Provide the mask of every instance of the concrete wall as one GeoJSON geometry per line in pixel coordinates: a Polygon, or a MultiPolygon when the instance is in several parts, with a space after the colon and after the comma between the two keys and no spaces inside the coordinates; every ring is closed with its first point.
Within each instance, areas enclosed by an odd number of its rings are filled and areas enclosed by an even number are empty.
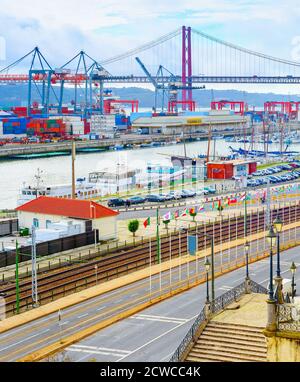
{"type": "Polygon", "coordinates": [[[108,240],[117,238],[118,234],[117,229],[117,221],[116,217],[112,216],[114,217],[109,217],[98,219],[93,220],[93,229],[98,229],[99,233],[99,240],[108,240]]]}
{"type": "Polygon", "coordinates": [[[274,336],[267,336],[267,358],[268,362],[300,362],[300,333],[277,332],[274,336]]]}

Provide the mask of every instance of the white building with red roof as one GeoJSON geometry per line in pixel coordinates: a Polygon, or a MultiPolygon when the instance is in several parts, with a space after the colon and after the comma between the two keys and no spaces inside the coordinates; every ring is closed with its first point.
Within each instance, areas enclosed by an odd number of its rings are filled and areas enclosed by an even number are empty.
{"type": "Polygon", "coordinates": [[[98,230],[99,236],[99,240],[108,240],[118,238],[117,225],[117,217],[119,213],[109,208],[92,201],[75,199],[60,198],[41,196],[20,206],[16,209],[18,214],[19,223],[19,227],[24,228],[29,228],[30,231],[33,225],[39,229],[45,229],[53,223],[59,222],[65,219],[77,221],[92,221],[92,230],[98,230]]]}

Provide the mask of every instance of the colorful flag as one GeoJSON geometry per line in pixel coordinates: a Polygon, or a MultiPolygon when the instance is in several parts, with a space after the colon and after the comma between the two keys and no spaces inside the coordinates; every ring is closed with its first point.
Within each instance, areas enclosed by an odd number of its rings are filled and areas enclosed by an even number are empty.
{"type": "Polygon", "coordinates": [[[186,209],[181,213],[181,217],[188,216],[186,215],[190,212],[188,211],[190,210],[186,209]]]}
{"type": "Polygon", "coordinates": [[[198,207],[198,212],[200,212],[204,211],[204,205],[203,204],[198,207]]]}
{"type": "Polygon", "coordinates": [[[246,200],[246,192],[240,195],[240,201],[242,201],[246,200]]]}
{"type": "Polygon", "coordinates": [[[144,222],[143,224],[146,229],[150,224],[150,217],[148,217],[144,222]]]}
{"type": "Polygon", "coordinates": [[[195,208],[191,208],[189,211],[190,214],[195,214],[196,213],[195,208]]]}
{"type": "Polygon", "coordinates": [[[167,220],[171,220],[172,219],[172,215],[171,212],[166,213],[163,217],[163,220],[166,221],[167,220]]]}
{"type": "Polygon", "coordinates": [[[175,219],[179,218],[180,215],[178,210],[177,209],[174,213],[174,217],[175,219]]]}

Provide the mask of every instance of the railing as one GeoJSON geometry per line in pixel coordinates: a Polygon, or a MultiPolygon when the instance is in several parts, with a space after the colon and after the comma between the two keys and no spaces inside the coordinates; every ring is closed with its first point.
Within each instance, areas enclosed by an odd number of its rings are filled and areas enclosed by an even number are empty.
{"type": "Polygon", "coordinates": [[[250,280],[250,286],[251,292],[256,293],[263,294],[267,294],[268,292],[267,288],[266,288],[252,280],[250,280]]]}
{"type": "Polygon", "coordinates": [[[194,340],[194,336],[197,329],[204,323],[206,319],[205,308],[203,308],[198,316],[190,329],[176,350],[169,362],[179,362],[183,353],[186,349],[190,343],[190,342],[194,340]]]}
{"type": "Polygon", "coordinates": [[[290,304],[278,304],[277,307],[277,321],[278,319],[277,326],[278,330],[281,331],[299,332],[300,330],[300,309],[295,306],[296,305],[290,304]]]}
{"type": "MultiPolygon", "coordinates": [[[[190,329],[174,353],[172,357],[169,362],[180,362],[182,356],[191,342],[195,340],[194,336],[197,331],[201,325],[205,323],[207,319],[205,311],[205,308],[203,308],[190,329]]],[[[240,297],[246,293],[246,286],[244,282],[228,291],[211,302],[211,312],[216,313],[222,310],[240,297]]],[[[251,292],[255,293],[259,293],[266,294],[268,290],[262,286],[251,280],[249,284],[251,292]]]]}

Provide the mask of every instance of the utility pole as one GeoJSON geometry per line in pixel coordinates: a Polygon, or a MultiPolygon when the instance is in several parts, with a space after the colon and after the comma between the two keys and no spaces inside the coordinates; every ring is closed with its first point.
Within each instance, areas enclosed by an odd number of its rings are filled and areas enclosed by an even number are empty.
{"type": "Polygon", "coordinates": [[[75,177],[75,167],[76,151],[76,147],[75,142],[76,141],[72,140],[72,199],[75,199],[76,197],[75,177]]]}
{"type": "Polygon", "coordinates": [[[38,293],[37,286],[38,288],[37,281],[37,276],[36,257],[36,227],[34,226],[32,226],[32,248],[31,252],[32,256],[32,296],[33,306],[36,307],[38,306],[38,293]]]}
{"type": "Polygon", "coordinates": [[[19,281],[19,254],[18,241],[16,241],[16,253],[15,257],[16,265],[16,313],[19,314],[20,302],[20,298],[19,281]]]}
{"type": "Polygon", "coordinates": [[[160,238],[159,227],[160,223],[159,214],[159,208],[157,208],[157,214],[156,219],[157,217],[156,226],[156,231],[157,247],[157,260],[160,265],[161,262],[161,257],[160,242],[160,238]]]}

